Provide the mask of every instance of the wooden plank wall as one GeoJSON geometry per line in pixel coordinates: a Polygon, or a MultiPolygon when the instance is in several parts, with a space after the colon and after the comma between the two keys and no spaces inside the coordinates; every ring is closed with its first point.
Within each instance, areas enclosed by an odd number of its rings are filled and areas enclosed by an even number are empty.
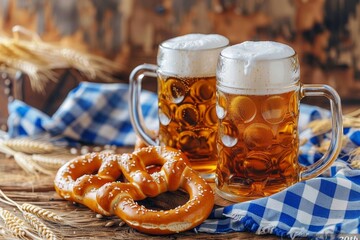
{"type": "MultiPolygon", "coordinates": [[[[11,37],[13,25],[21,25],[38,34],[44,42],[54,42],[108,58],[115,62],[122,71],[118,77],[120,81],[127,82],[129,72],[137,65],[146,62],[155,64],[158,44],[171,37],[193,32],[224,34],[234,44],[247,40],[274,40],[286,43],[294,47],[299,54],[302,66],[302,81],[308,83],[324,83],[332,85],[340,94],[344,101],[360,101],[360,31],[360,0],[255,0],[251,1],[239,0],[133,0],[126,1],[108,0],[69,0],[65,1],[45,0],[2,0],[0,4],[0,35],[11,37]]],[[[156,92],[156,84],[148,83],[146,87],[156,92]]]]}

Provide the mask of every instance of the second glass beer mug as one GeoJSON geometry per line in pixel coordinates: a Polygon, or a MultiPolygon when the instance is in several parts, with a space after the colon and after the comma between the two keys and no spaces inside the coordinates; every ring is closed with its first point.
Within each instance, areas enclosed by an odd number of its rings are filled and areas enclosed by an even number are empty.
{"type": "Polygon", "coordinates": [[[272,42],[253,42],[249,41],[226,48],[221,52],[217,70],[217,101],[216,110],[219,121],[218,138],[217,142],[219,159],[217,167],[216,180],[217,193],[225,199],[238,202],[271,195],[299,181],[308,179],[317,176],[329,167],[337,157],[340,151],[340,144],[342,133],[342,116],[340,99],[335,90],[326,85],[309,85],[300,83],[300,68],[297,55],[291,47],[280,43],[272,42]],[[330,100],[332,115],[332,137],[329,149],[320,160],[309,166],[301,166],[298,162],[299,140],[298,132],[299,104],[300,100],[307,96],[325,96],[330,100]]]}
{"type": "Polygon", "coordinates": [[[157,59],[157,65],[145,64],[135,67],[130,76],[130,113],[132,124],[139,137],[148,145],[163,145],[182,150],[189,158],[193,169],[199,172],[202,177],[208,180],[214,179],[217,160],[216,147],[216,140],[217,120],[215,107],[216,95],[216,65],[221,50],[229,44],[228,38],[215,34],[189,34],[164,41],[159,47],[157,59]],[[141,80],[146,76],[157,77],[158,82],[159,131],[157,136],[152,136],[143,122],[139,104],[141,88],[141,80]]]}

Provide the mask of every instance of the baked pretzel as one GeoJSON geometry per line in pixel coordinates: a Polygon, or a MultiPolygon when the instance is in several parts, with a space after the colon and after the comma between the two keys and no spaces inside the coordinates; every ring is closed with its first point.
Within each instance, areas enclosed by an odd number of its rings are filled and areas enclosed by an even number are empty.
{"type": "Polygon", "coordinates": [[[189,162],[186,156],[178,150],[167,147],[152,147],[140,148],[131,154],[116,155],[107,153],[92,153],[77,158],[67,163],[59,169],[54,182],[57,193],[65,199],[85,205],[94,211],[107,216],[116,215],[132,227],[142,232],[150,234],[168,234],[181,232],[193,228],[205,220],[212,210],[214,203],[214,194],[210,186],[189,167],[189,162]],[[169,210],[156,210],[148,209],[135,202],[150,197],[154,197],[166,191],[174,191],[180,188],[189,193],[189,199],[185,204],[169,210]],[[160,170],[152,173],[147,172],[146,167],[154,165],[162,166],[160,170]],[[123,175],[127,182],[121,182],[117,180],[123,175]]]}

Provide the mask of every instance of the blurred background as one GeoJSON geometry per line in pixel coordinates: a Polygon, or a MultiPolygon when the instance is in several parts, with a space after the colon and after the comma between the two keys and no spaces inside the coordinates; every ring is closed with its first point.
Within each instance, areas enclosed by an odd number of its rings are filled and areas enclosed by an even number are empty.
{"type": "MultiPolygon", "coordinates": [[[[360,106],[360,0],[195,0],[32,0],[0,0],[0,35],[11,37],[13,26],[20,25],[38,34],[43,42],[55,42],[65,47],[70,47],[108,59],[115,63],[118,68],[114,76],[115,81],[128,82],[128,75],[136,65],[144,63],[156,63],[157,46],[166,39],[189,33],[218,33],[230,38],[231,45],[247,40],[273,40],[289,44],[299,53],[301,64],[301,77],[303,83],[325,83],[334,87],[341,96],[344,106],[360,106]]],[[[62,85],[51,83],[47,87],[52,91],[46,91],[45,96],[37,95],[36,99],[42,98],[40,108],[51,115],[68,91],[82,80],[77,74],[64,75],[62,85]],[[42,106],[46,103],[47,107],[42,106]]],[[[2,109],[11,91],[15,96],[14,86],[3,81],[1,86],[6,94],[0,98],[2,109]]],[[[24,86],[21,91],[22,98],[29,99],[34,94],[30,88],[24,86]]],[[[147,81],[145,89],[156,91],[156,81],[147,81]]],[[[6,110],[2,110],[0,117],[6,115],[6,110]]]]}

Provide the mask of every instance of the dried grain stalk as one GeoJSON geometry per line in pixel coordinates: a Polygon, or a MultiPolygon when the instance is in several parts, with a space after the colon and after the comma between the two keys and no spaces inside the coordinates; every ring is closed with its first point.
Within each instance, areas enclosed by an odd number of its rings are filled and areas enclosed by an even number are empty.
{"type": "Polygon", "coordinates": [[[64,219],[53,212],[42,208],[29,203],[24,203],[20,206],[21,210],[21,211],[33,214],[42,219],[52,222],[56,223],[60,223],[64,222],[64,219]]]}
{"type": "Polygon", "coordinates": [[[26,212],[23,212],[23,216],[27,223],[36,231],[38,235],[44,239],[53,240],[59,239],[58,238],[55,233],[38,218],[34,215],[30,213],[26,212]]]}
{"type": "Polygon", "coordinates": [[[16,202],[10,198],[1,190],[0,189],[0,194],[2,198],[0,196],[0,201],[8,205],[14,206],[23,213],[25,212],[28,213],[32,214],[44,220],[46,220],[55,223],[62,223],[65,221],[62,217],[51,211],[29,203],[24,203],[20,205],[16,202]]]}
{"type": "MultiPolygon", "coordinates": [[[[318,136],[330,132],[332,127],[331,119],[318,119],[320,120],[315,120],[309,123],[305,128],[310,128],[314,136],[318,136]]],[[[360,108],[354,111],[347,114],[343,116],[343,128],[360,128],[360,108]]],[[[349,157],[349,161],[351,162],[351,166],[354,168],[360,169],[360,147],[359,147],[348,153],[349,157]]],[[[316,150],[323,153],[326,152],[330,144],[330,140],[327,140],[322,142],[320,146],[316,150]]],[[[341,140],[341,148],[345,147],[348,144],[349,140],[346,136],[343,136],[341,140]]],[[[300,145],[304,145],[309,139],[303,139],[300,145]]]]}
{"type": "Polygon", "coordinates": [[[352,160],[351,163],[351,167],[353,167],[355,169],[360,169],[360,159],[355,159],[357,160],[352,160]]]}
{"type": "MultiPolygon", "coordinates": [[[[317,151],[321,152],[319,153],[323,153],[327,152],[330,146],[330,142],[331,143],[329,139],[322,141],[320,146],[318,148],[317,146],[317,151]]],[[[340,143],[342,149],[347,144],[349,140],[347,136],[342,136],[340,143]]]]}
{"type": "Polygon", "coordinates": [[[49,141],[34,139],[26,137],[27,138],[17,138],[5,140],[0,138],[0,152],[2,152],[13,157],[15,161],[23,170],[29,174],[32,174],[36,176],[40,173],[52,176],[63,164],[75,156],[70,154],[69,155],[68,150],[59,146],[55,145],[49,141]],[[46,160],[46,155],[49,157],[46,160]]]}
{"type": "Polygon", "coordinates": [[[76,157],[76,155],[68,153],[58,153],[54,152],[56,153],[38,154],[33,154],[32,157],[33,162],[34,162],[43,167],[49,170],[57,170],[63,165],[67,162],[75,157],[76,157]]]}
{"type": "Polygon", "coordinates": [[[0,216],[4,223],[4,227],[5,231],[16,237],[20,238],[21,239],[29,239],[28,236],[28,230],[24,221],[15,215],[8,211],[2,208],[0,208],[0,216]]]}
{"type": "Polygon", "coordinates": [[[45,223],[41,221],[41,219],[55,223],[62,223],[64,222],[63,218],[54,213],[50,211],[31,204],[27,203],[22,204],[21,206],[10,198],[3,192],[0,189],[0,201],[6,204],[17,207],[17,208],[22,214],[24,220],[20,218],[8,211],[4,209],[0,208],[0,217],[3,219],[5,228],[8,232],[17,237],[24,239],[28,239],[29,235],[33,239],[50,239],[54,240],[59,238],[57,234],[49,227],[45,223]],[[36,237],[32,232],[33,231],[40,236],[40,238],[36,237]],[[26,221],[28,224],[27,226],[26,221]]]}
{"type": "Polygon", "coordinates": [[[349,156],[350,166],[355,169],[360,169],[360,147],[358,147],[354,149],[348,154],[349,156]]]}
{"type": "Polygon", "coordinates": [[[55,174],[54,172],[39,165],[35,162],[32,160],[32,156],[30,155],[19,152],[18,152],[13,155],[14,159],[19,166],[26,172],[30,174],[38,175],[38,173],[40,173],[51,176],[55,174]]]}
{"type": "Polygon", "coordinates": [[[35,139],[25,137],[23,138],[15,138],[6,140],[2,140],[2,144],[10,148],[15,151],[30,154],[42,154],[54,152],[59,150],[61,149],[48,141],[37,140],[35,139]]]}
{"type": "MultiPolygon", "coordinates": [[[[306,127],[306,128],[310,128],[314,136],[318,136],[326,133],[330,131],[331,131],[332,126],[331,121],[331,119],[318,119],[320,120],[315,120],[309,123],[306,127]]],[[[349,115],[345,115],[344,117],[343,115],[343,127],[349,127],[356,128],[360,128],[360,118],[356,116],[349,115]]]]}
{"type": "Polygon", "coordinates": [[[32,163],[31,160],[31,156],[28,155],[20,152],[13,154],[13,157],[15,161],[26,173],[36,175],[34,176],[38,176],[38,172],[36,168],[32,163]]]}
{"type": "Polygon", "coordinates": [[[14,38],[4,37],[0,37],[0,64],[5,72],[12,75],[20,71],[28,76],[33,89],[40,92],[44,92],[46,83],[50,80],[57,81],[57,74],[55,69],[60,68],[72,68],[77,70],[84,75],[91,81],[97,79],[109,82],[114,81],[113,74],[119,71],[119,67],[114,62],[102,57],[82,52],[56,44],[52,44],[41,41],[40,37],[36,34],[20,26],[13,26],[14,38]],[[29,36],[31,40],[21,40],[19,37],[19,32],[29,36]]]}
{"type": "MultiPolygon", "coordinates": [[[[333,121],[329,118],[325,118],[327,119],[320,119],[312,121],[306,126],[306,128],[310,128],[315,136],[317,136],[328,132],[331,131],[332,126],[331,121],[333,121]]],[[[343,116],[343,125],[344,127],[348,127],[359,128],[360,126],[360,108],[356,110],[351,112],[343,116]]]]}

